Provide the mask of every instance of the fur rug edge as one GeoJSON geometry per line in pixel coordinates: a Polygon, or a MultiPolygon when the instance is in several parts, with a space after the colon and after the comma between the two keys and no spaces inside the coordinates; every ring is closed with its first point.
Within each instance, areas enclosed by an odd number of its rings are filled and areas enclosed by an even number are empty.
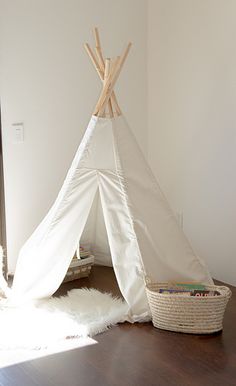
{"type": "Polygon", "coordinates": [[[70,339],[93,337],[98,334],[106,331],[117,324],[125,321],[128,310],[127,304],[119,298],[114,297],[108,293],[103,293],[95,289],[82,288],[84,289],[74,289],[68,292],[68,294],[59,298],[53,297],[47,300],[42,300],[36,306],[13,307],[0,310],[1,327],[0,332],[0,350],[25,349],[37,350],[49,348],[55,344],[70,339]]]}

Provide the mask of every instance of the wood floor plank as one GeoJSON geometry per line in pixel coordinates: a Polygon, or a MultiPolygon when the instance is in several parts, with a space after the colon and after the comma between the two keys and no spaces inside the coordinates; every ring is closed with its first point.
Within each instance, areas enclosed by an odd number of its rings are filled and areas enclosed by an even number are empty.
{"type": "MultiPolygon", "coordinates": [[[[228,306],[226,312],[223,332],[211,335],[190,335],[165,331],[154,328],[151,323],[135,324],[124,323],[112,328],[108,331],[95,337],[97,344],[80,348],[19,364],[5,368],[0,370],[0,385],[9,386],[102,386],[201,386],[236,386],[236,288],[232,287],[233,297],[228,306]]],[[[84,279],[65,284],[57,291],[57,295],[63,295],[71,288],[87,286],[95,287],[104,291],[110,291],[117,295],[119,291],[114,274],[110,268],[102,267],[96,267],[88,280],[84,279]]]]}

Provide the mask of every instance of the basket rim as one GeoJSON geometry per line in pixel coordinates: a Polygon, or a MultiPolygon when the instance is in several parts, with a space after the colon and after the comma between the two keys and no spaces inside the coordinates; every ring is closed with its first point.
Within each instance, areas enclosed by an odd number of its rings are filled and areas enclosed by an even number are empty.
{"type": "Polygon", "coordinates": [[[170,282],[151,282],[147,283],[146,281],[146,291],[153,294],[153,295],[167,299],[173,299],[174,297],[184,299],[182,298],[187,299],[191,298],[192,301],[198,301],[199,299],[203,300],[212,299],[216,299],[229,298],[232,296],[232,292],[230,288],[226,286],[212,285],[205,285],[206,289],[211,289],[218,290],[221,294],[216,296],[212,295],[209,295],[205,297],[198,297],[192,296],[190,297],[172,294],[165,294],[158,292],[158,288],[162,288],[161,287],[170,285],[170,282]],[[155,289],[153,288],[155,285],[155,289]]]}

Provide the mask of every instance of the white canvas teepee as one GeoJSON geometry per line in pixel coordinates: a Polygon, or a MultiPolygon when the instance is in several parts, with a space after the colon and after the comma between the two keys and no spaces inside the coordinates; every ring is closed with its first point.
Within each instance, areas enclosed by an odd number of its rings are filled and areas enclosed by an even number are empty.
{"type": "Polygon", "coordinates": [[[141,151],[118,106],[113,89],[116,80],[130,48],[130,43],[124,53],[111,64],[109,60],[103,61],[98,33],[95,29],[97,59],[88,44],[86,48],[103,82],[103,89],[97,105],[56,201],[47,215],[20,251],[13,284],[12,296],[25,299],[36,299],[51,296],[62,282],[75,251],[83,237],[93,246],[93,252],[100,263],[109,264],[109,258],[113,266],[119,287],[129,307],[128,320],[139,321],[149,318],[150,314],[145,291],[145,275],[149,276],[155,281],[178,280],[190,281],[194,280],[205,283],[212,281],[205,265],[194,253],[180,227],[143,156],[141,151]],[[109,117],[105,116],[107,108],[109,117]]]}

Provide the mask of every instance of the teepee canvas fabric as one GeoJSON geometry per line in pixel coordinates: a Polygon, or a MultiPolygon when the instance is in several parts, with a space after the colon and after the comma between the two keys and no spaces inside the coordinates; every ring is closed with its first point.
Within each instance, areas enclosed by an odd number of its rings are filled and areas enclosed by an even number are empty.
{"type": "MultiPolygon", "coordinates": [[[[130,308],[129,318],[133,320],[143,320],[149,316],[144,280],[146,275],[157,281],[173,280],[196,281],[206,283],[212,281],[205,266],[194,253],[180,227],[143,156],[141,151],[125,120],[122,116],[112,119],[93,116],[87,129],[56,201],[46,217],[23,247],[19,257],[12,291],[19,297],[32,299],[50,296],[56,291],[63,279],[79,242],[94,201],[100,199],[102,211],[92,210],[90,219],[93,223],[94,228],[90,235],[90,241],[96,259],[96,250],[104,249],[105,244],[97,238],[93,240],[94,234],[99,234],[101,225],[104,220],[112,262],[120,289],[130,308]]],[[[100,254],[100,263],[104,262],[100,254]]],[[[107,264],[107,256],[104,263],[107,264]]]]}
{"type": "Polygon", "coordinates": [[[194,253],[170,208],[119,108],[113,89],[132,43],[129,43],[122,55],[112,60],[103,58],[97,29],[95,28],[96,56],[87,43],[85,47],[103,84],[103,88],[92,117],[56,201],[45,218],[22,248],[17,263],[11,296],[13,299],[22,301],[49,297],[55,292],[63,280],[78,245],[83,242],[89,243],[98,264],[113,265],[119,287],[129,309],[126,320],[135,321],[147,320],[151,317],[145,290],[145,277],[149,276],[153,281],[196,281],[204,283],[211,283],[211,278],[205,265],[194,253]],[[107,118],[107,108],[109,113],[107,118]]]}

